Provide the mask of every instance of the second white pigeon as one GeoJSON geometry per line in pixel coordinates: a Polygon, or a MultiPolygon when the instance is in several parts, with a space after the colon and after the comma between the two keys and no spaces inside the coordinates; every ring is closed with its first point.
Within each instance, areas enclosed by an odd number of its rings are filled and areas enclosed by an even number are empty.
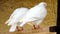
{"type": "Polygon", "coordinates": [[[41,21],[43,21],[47,14],[46,5],[48,5],[44,2],[42,2],[37,5],[28,10],[28,11],[25,16],[24,16],[22,20],[19,21],[23,23],[20,24],[20,27],[22,27],[27,23],[32,21],[36,24],[33,25],[39,25],[39,24],[43,22],[41,21]]]}

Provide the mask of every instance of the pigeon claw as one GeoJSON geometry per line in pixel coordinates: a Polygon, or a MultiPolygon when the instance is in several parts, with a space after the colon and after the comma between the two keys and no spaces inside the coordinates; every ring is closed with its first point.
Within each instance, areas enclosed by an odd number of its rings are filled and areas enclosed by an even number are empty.
{"type": "Polygon", "coordinates": [[[20,27],[18,26],[16,27],[17,31],[23,31],[23,27],[20,27]]]}
{"type": "Polygon", "coordinates": [[[38,29],[41,28],[37,25],[33,25],[33,29],[38,29]]]}

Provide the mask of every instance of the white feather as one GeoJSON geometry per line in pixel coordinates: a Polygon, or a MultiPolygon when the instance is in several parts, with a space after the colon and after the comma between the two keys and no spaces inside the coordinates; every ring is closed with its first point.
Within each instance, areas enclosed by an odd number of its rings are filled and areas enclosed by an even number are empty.
{"type": "Polygon", "coordinates": [[[14,32],[16,29],[17,24],[13,24],[10,28],[9,32],[14,32]]]}
{"type": "Polygon", "coordinates": [[[14,11],[11,15],[9,19],[7,20],[5,24],[12,25],[10,24],[17,23],[20,18],[21,20],[23,16],[24,16],[28,9],[26,8],[19,8],[15,10],[14,11]]]}
{"type": "Polygon", "coordinates": [[[8,26],[12,25],[11,26],[11,27],[9,31],[10,32],[14,32],[16,29],[16,27],[19,22],[19,20],[23,18],[28,9],[29,8],[18,8],[15,10],[14,11],[11,15],[9,19],[4,23],[9,25],[8,26]]]}
{"type": "Polygon", "coordinates": [[[46,3],[42,2],[40,3],[34,7],[33,7],[30,9],[28,11],[25,16],[24,16],[22,20],[19,21],[23,23],[20,24],[20,27],[23,27],[23,25],[31,21],[37,22],[36,23],[36,25],[38,25],[42,22],[45,17],[47,13],[46,6],[45,7],[46,3]]]}

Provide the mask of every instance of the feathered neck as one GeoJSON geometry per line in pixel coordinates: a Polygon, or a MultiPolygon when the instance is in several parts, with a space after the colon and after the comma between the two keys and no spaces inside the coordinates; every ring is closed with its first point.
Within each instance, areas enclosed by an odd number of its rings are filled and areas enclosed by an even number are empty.
{"type": "Polygon", "coordinates": [[[35,5],[37,6],[33,6],[36,7],[46,7],[43,5],[35,5]]]}

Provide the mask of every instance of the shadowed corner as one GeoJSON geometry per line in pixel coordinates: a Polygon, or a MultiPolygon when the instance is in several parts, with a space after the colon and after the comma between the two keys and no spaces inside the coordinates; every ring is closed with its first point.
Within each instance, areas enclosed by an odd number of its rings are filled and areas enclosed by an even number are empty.
{"type": "Polygon", "coordinates": [[[57,32],[56,29],[57,31],[57,26],[52,26],[50,27],[49,28],[49,32],[57,32]]]}

